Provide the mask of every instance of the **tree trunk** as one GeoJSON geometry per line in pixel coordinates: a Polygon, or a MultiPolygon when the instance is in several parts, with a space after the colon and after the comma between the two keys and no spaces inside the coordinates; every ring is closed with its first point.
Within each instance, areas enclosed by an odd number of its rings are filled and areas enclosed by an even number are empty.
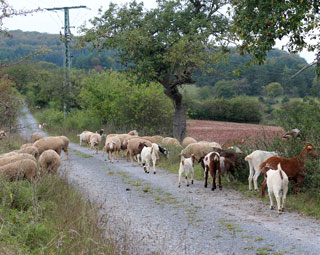
{"type": "Polygon", "coordinates": [[[175,101],[174,102],[174,110],[173,129],[173,136],[181,142],[185,138],[186,134],[186,106],[182,104],[181,100],[177,100],[175,101]]]}
{"type": "Polygon", "coordinates": [[[177,139],[181,142],[183,142],[182,141],[186,135],[186,114],[187,106],[183,104],[182,100],[182,96],[177,87],[178,86],[171,86],[167,84],[162,83],[162,85],[166,88],[165,90],[165,94],[173,101],[174,105],[174,109],[173,130],[173,137],[177,139]]]}

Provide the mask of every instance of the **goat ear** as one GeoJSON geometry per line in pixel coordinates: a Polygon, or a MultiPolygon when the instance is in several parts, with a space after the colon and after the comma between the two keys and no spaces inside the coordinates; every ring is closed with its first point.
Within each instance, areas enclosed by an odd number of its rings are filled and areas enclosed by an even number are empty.
{"type": "Polygon", "coordinates": [[[199,158],[198,163],[201,163],[203,161],[204,157],[203,156],[199,158]]]}

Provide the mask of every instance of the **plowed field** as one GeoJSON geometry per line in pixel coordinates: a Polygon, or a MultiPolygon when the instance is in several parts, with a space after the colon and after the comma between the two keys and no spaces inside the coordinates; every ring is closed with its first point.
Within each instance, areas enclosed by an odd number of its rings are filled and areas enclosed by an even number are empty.
{"type": "Polygon", "coordinates": [[[226,141],[236,139],[249,138],[253,140],[258,137],[261,137],[265,136],[270,137],[274,136],[278,134],[283,134],[283,130],[279,127],[273,126],[269,126],[253,124],[249,124],[228,122],[215,121],[195,120],[187,120],[187,136],[193,137],[198,141],[204,140],[217,142],[220,144],[224,144],[226,141]]]}

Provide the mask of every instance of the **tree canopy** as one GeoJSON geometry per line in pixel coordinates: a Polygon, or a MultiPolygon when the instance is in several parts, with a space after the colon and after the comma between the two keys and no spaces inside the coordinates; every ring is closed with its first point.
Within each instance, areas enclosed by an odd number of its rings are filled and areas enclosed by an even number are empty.
{"type": "Polygon", "coordinates": [[[140,82],[156,81],[162,84],[165,89],[165,94],[174,101],[175,114],[173,126],[173,135],[180,140],[185,136],[186,128],[186,121],[185,116],[186,106],[183,105],[182,98],[177,86],[194,83],[192,76],[197,68],[201,68],[209,62],[214,62],[220,55],[221,46],[226,42],[228,27],[228,20],[220,11],[221,7],[225,5],[227,1],[221,0],[208,1],[192,0],[175,1],[157,0],[157,8],[146,10],[142,4],[134,1],[120,7],[115,4],[110,4],[108,9],[104,12],[100,11],[100,15],[91,21],[93,28],[83,28],[84,35],[81,41],[85,43],[90,42],[93,47],[101,49],[116,49],[118,59],[125,69],[135,81],[140,82]]]}
{"type": "Polygon", "coordinates": [[[309,0],[291,1],[287,0],[281,1],[272,1],[266,0],[262,1],[242,0],[231,1],[234,8],[233,19],[233,30],[237,38],[241,40],[241,44],[240,49],[243,54],[248,53],[261,65],[264,61],[266,56],[266,52],[272,49],[276,43],[276,39],[288,38],[287,48],[289,52],[294,53],[300,52],[305,48],[316,53],[315,63],[317,64],[317,73],[320,74],[320,53],[319,32],[320,14],[319,10],[320,4],[319,0],[309,0]]]}

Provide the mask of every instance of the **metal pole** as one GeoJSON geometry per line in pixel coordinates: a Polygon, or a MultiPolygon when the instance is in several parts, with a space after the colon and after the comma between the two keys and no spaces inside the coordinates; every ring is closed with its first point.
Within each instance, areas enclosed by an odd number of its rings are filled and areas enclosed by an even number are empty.
{"type": "Polygon", "coordinates": [[[69,9],[82,8],[88,8],[85,6],[75,6],[71,7],[65,7],[51,8],[47,8],[45,9],[49,11],[60,10],[64,10],[64,37],[65,35],[64,42],[65,46],[64,67],[64,96],[63,104],[64,114],[64,119],[66,115],[67,106],[66,101],[66,95],[69,94],[70,85],[70,81],[71,61],[71,52],[70,48],[71,42],[71,35],[70,26],[69,13],[69,9]]]}

